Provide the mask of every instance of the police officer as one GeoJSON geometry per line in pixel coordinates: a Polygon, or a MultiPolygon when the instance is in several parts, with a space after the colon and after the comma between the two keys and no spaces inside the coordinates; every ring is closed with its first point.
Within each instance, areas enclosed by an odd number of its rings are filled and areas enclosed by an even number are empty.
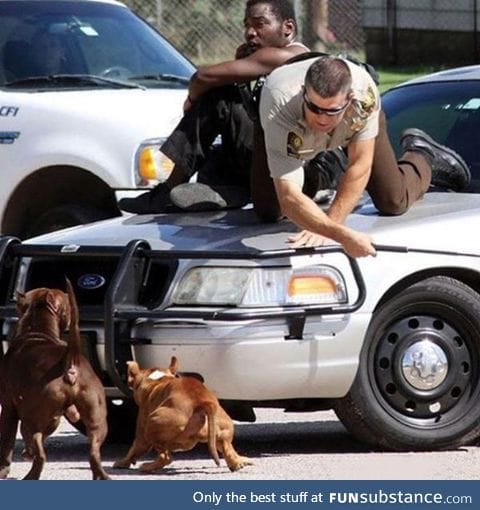
{"type": "Polygon", "coordinates": [[[373,80],[363,67],[340,57],[324,56],[314,60],[306,60],[280,67],[271,73],[264,84],[260,104],[260,117],[263,133],[257,133],[257,143],[253,161],[251,190],[255,209],[259,217],[267,221],[276,221],[284,214],[304,230],[290,239],[293,247],[322,245],[328,238],[342,244],[346,252],[353,257],[375,255],[372,239],[367,235],[345,226],[344,221],[355,207],[366,188],[376,207],[383,214],[396,215],[404,212],[425,193],[431,184],[438,185],[457,191],[467,186],[470,180],[470,172],[464,161],[453,151],[436,143],[423,131],[412,129],[405,131],[402,137],[402,145],[405,152],[400,160],[396,161],[387,133],[378,90],[373,80]],[[304,178],[303,161],[313,159],[320,151],[336,149],[340,145],[348,150],[348,165],[338,186],[336,195],[327,212],[323,212],[302,190],[304,178]]]}

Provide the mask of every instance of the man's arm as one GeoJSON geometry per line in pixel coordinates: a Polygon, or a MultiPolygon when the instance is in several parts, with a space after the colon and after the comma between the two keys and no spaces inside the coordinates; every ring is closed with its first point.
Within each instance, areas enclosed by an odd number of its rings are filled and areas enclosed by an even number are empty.
{"type": "Polygon", "coordinates": [[[250,55],[246,57],[209,66],[200,67],[190,80],[189,91],[189,97],[190,101],[195,101],[198,97],[209,89],[229,84],[248,82],[257,78],[260,76],[268,74],[277,67],[283,64],[292,57],[298,54],[305,53],[305,49],[302,46],[294,45],[287,47],[279,48],[273,47],[261,48],[250,55]]]}
{"type": "Polygon", "coordinates": [[[338,223],[343,223],[358,203],[367,185],[370,176],[374,153],[375,139],[370,139],[351,142],[348,147],[348,152],[349,164],[337,188],[337,192],[335,198],[328,211],[329,218],[338,223]]]}
{"type": "MultiPolygon", "coordinates": [[[[275,178],[274,181],[276,191],[283,213],[291,220],[302,228],[317,235],[326,237],[338,242],[343,246],[347,254],[353,257],[360,257],[376,254],[371,238],[367,235],[349,228],[333,220],[326,214],[308,197],[304,195],[300,187],[294,182],[284,179],[275,178]]],[[[308,243],[313,245],[316,243],[308,243]]]]}

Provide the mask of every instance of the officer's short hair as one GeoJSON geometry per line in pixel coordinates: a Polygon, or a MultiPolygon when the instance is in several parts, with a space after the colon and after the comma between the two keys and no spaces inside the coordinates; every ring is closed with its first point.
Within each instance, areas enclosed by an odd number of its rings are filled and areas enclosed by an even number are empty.
{"type": "Polygon", "coordinates": [[[248,0],[246,4],[246,10],[258,4],[265,4],[270,5],[272,12],[276,17],[279,21],[283,21],[291,19],[295,22],[295,27],[297,24],[294,6],[290,0],[248,0]]]}
{"type": "Polygon", "coordinates": [[[329,98],[342,93],[348,94],[351,90],[352,84],[352,79],[350,71],[347,64],[340,58],[329,56],[321,56],[311,65],[307,71],[305,79],[305,87],[311,88],[315,93],[324,98],[329,98]]]}

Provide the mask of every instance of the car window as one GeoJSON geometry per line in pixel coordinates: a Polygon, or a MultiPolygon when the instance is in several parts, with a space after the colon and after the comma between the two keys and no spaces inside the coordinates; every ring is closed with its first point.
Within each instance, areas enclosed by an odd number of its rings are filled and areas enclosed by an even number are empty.
{"type": "Polygon", "coordinates": [[[61,74],[86,74],[126,80],[139,81],[144,86],[183,87],[194,70],[194,66],[152,28],[129,10],[119,5],[90,2],[7,1],[0,3],[0,84],[34,77],[61,74]],[[158,80],[163,75],[179,77],[184,80],[158,80]],[[144,77],[156,76],[156,80],[149,80],[144,77]]]}
{"type": "Polygon", "coordinates": [[[397,156],[401,155],[401,149],[399,143],[402,131],[408,128],[415,127],[423,130],[440,143],[450,147],[459,153],[470,167],[472,174],[472,180],[470,191],[480,192],[480,81],[458,81],[456,82],[441,82],[410,85],[391,90],[383,95],[382,103],[388,119],[388,131],[397,156]]]}

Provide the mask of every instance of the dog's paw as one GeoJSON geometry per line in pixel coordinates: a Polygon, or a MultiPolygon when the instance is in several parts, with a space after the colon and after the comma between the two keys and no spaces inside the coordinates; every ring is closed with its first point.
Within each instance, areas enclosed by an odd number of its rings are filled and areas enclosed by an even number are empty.
{"type": "Polygon", "coordinates": [[[241,456],[240,455],[234,464],[233,462],[231,466],[229,466],[230,471],[234,472],[239,470],[249,465],[254,465],[254,462],[249,459],[249,458],[241,456]]]}
{"type": "Polygon", "coordinates": [[[139,468],[140,471],[145,473],[149,473],[161,470],[164,467],[170,463],[168,462],[158,462],[158,460],[150,462],[145,462],[140,465],[139,468]]]}
{"type": "Polygon", "coordinates": [[[126,469],[130,468],[131,463],[127,460],[123,459],[119,460],[118,460],[113,464],[113,468],[118,469],[126,469]]]}
{"type": "Polygon", "coordinates": [[[33,461],[34,458],[33,453],[30,448],[25,448],[21,453],[22,459],[26,461],[33,461]]]}
{"type": "Polygon", "coordinates": [[[153,472],[159,469],[157,466],[158,465],[154,462],[143,462],[139,467],[139,471],[143,472],[144,473],[153,472]]]}
{"type": "Polygon", "coordinates": [[[93,480],[111,480],[107,473],[102,470],[102,472],[94,474],[93,476],[93,480]]]}

